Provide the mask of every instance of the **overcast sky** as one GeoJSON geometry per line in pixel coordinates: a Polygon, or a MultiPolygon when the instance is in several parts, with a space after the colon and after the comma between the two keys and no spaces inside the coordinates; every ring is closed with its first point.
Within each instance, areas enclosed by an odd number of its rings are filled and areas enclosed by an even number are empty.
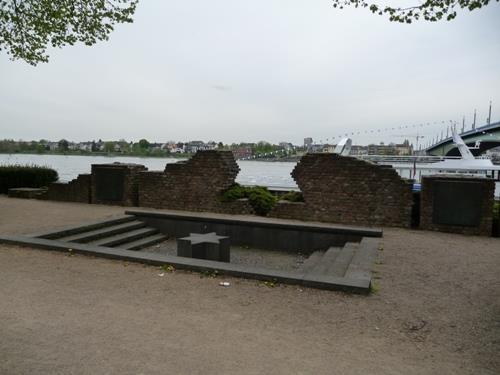
{"type": "Polygon", "coordinates": [[[232,142],[267,140],[272,142],[287,141],[302,144],[304,136],[324,141],[348,132],[361,132],[353,136],[355,144],[382,140],[401,141],[396,135],[417,134],[434,135],[442,128],[432,123],[451,120],[471,123],[474,108],[478,108],[478,123],[486,123],[489,100],[493,100],[493,120],[500,120],[500,4],[495,2],[481,10],[462,14],[453,22],[396,24],[362,9],[335,10],[329,0],[177,1],[141,0],[133,24],[118,25],[110,40],[91,47],[75,46],[52,51],[50,62],[33,67],[21,61],[11,61],[0,52],[0,138],[71,140],[114,139],[162,141],[173,140],[210,140],[232,142]],[[364,135],[366,131],[421,123],[431,126],[364,135]]]}

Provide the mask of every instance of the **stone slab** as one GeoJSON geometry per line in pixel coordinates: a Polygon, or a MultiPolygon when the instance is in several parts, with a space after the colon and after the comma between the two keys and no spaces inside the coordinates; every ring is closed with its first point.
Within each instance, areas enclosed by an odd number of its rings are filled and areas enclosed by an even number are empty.
{"type": "Polygon", "coordinates": [[[210,233],[190,233],[191,236],[177,239],[177,255],[179,256],[202,259],[225,262],[230,262],[230,241],[229,237],[223,236],[219,236],[214,232],[210,233]]]}
{"type": "Polygon", "coordinates": [[[434,182],[433,213],[433,223],[440,225],[453,225],[475,227],[480,224],[482,207],[483,193],[483,186],[481,182],[467,181],[458,181],[454,180],[450,181],[438,181],[434,182]]]}
{"type": "Polygon", "coordinates": [[[8,189],[8,197],[13,198],[34,199],[38,198],[40,196],[46,193],[47,190],[43,188],[10,188],[12,189],[8,189]]]}

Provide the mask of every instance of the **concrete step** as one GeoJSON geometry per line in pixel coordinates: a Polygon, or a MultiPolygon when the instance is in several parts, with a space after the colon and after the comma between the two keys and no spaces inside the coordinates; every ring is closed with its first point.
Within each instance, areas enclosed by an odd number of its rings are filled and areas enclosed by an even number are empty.
{"type": "Polygon", "coordinates": [[[142,228],[119,234],[92,242],[93,245],[102,246],[113,247],[127,243],[135,241],[154,234],[158,233],[158,229],[149,227],[145,227],[147,228],[142,228]]]}
{"type": "Polygon", "coordinates": [[[68,237],[73,235],[98,229],[116,225],[136,220],[135,216],[129,215],[125,215],[123,216],[117,217],[110,219],[96,221],[88,223],[80,224],[76,226],[71,226],[54,231],[39,233],[31,234],[31,237],[34,237],[48,239],[59,239],[64,237],[68,237]]]}
{"type": "Polygon", "coordinates": [[[322,258],[317,262],[315,267],[314,267],[308,272],[319,275],[328,274],[328,270],[335,261],[343,248],[337,247],[330,247],[324,254],[322,258]]]}
{"type": "Polygon", "coordinates": [[[345,278],[356,279],[371,279],[371,270],[376,258],[380,240],[373,238],[363,238],[359,245],[359,247],[354,256],[345,274],[345,278]]]}
{"type": "Polygon", "coordinates": [[[62,241],[69,242],[85,243],[103,238],[109,237],[117,234],[122,233],[141,228],[147,225],[143,222],[136,220],[109,226],[106,227],[80,233],[70,236],[61,238],[62,241]]]}
{"type": "Polygon", "coordinates": [[[327,270],[327,274],[331,276],[344,277],[347,270],[353,258],[355,253],[359,248],[359,243],[348,242],[341,250],[333,263],[331,263],[327,270]]]}
{"type": "Polygon", "coordinates": [[[143,248],[151,246],[156,244],[162,242],[168,238],[169,237],[165,235],[160,233],[159,234],[155,234],[135,241],[129,242],[118,247],[129,250],[139,250],[143,248]]]}
{"type": "Polygon", "coordinates": [[[315,251],[304,261],[300,268],[301,272],[307,273],[311,271],[314,267],[316,267],[323,257],[325,253],[324,251],[315,251]]]}

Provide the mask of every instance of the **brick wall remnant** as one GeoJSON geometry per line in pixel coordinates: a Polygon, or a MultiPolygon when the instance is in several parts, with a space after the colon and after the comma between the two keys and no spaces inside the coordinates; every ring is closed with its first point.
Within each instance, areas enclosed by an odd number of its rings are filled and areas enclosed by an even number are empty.
{"type": "Polygon", "coordinates": [[[50,184],[46,193],[42,199],[58,201],[87,203],[90,203],[91,185],[91,174],[80,174],[77,178],[66,183],[64,182],[57,182],[50,184]]]}
{"type": "Polygon", "coordinates": [[[138,177],[140,172],[147,171],[147,168],[143,165],[137,164],[113,163],[111,164],[92,164],[91,168],[92,172],[91,185],[91,203],[102,204],[120,205],[125,206],[138,206],[138,177]]]}
{"type": "Polygon", "coordinates": [[[303,202],[292,202],[284,200],[279,200],[268,216],[285,219],[295,219],[308,220],[308,216],[306,213],[306,204],[303,202]]]}
{"type": "Polygon", "coordinates": [[[495,182],[491,179],[466,176],[435,175],[422,177],[422,184],[420,208],[420,228],[423,229],[466,234],[491,236],[492,228],[495,182]]]}
{"type": "Polygon", "coordinates": [[[199,151],[189,160],[166,165],[164,172],[153,171],[149,172],[143,172],[139,174],[139,206],[147,207],[194,211],[234,212],[241,210],[240,214],[250,213],[248,202],[238,202],[224,203],[219,201],[220,194],[234,184],[239,168],[232,153],[228,151],[199,151]]]}
{"type": "Polygon", "coordinates": [[[292,172],[292,176],[302,192],[304,199],[304,203],[291,205],[280,202],[270,214],[270,216],[282,218],[372,226],[379,225],[410,227],[411,221],[412,193],[412,181],[401,178],[394,169],[389,166],[379,165],[355,158],[326,153],[308,153],[301,159],[292,172]]]}

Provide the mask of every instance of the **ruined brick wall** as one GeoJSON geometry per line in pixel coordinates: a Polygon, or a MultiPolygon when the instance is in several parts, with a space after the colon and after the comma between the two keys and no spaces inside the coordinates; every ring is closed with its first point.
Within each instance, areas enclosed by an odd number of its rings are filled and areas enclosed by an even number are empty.
{"type": "Polygon", "coordinates": [[[303,202],[278,201],[275,206],[269,214],[269,216],[278,218],[287,219],[295,219],[308,220],[309,216],[307,212],[307,205],[303,202]]]}
{"type": "Polygon", "coordinates": [[[57,182],[51,184],[42,199],[58,201],[73,202],[90,203],[91,185],[91,174],[80,174],[77,178],[66,183],[57,182]]]}
{"type": "Polygon", "coordinates": [[[231,202],[219,202],[218,200],[212,210],[215,212],[228,214],[239,215],[255,215],[255,212],[253,208],[249,203],[248,199],[241,199],[231,202]]]}
{"type": "Polygon", "coordinates": [[[495,182],[491,179],[462,176],[427,176],[422,178],[422,186],[420,208],[420,228],[423,229],[465,234],[490,236],[492,232],[493,209],[494,201],[495,182]]]}
{"type": "Polygon", "coordinates": [[[351,157],[346,157],[334,154],[318,153],[304,155],[291,174],[302,191],[305,204],[292,206],[278,205],[269,215],[275,217],[360,225],[381,225],[409,227],[411,223],[412,189],[412,182],[401,178],[393,168],[376,164],[351,157]]]}
{"type": "Polygon", "coordinates": [[[144,165],[136,164],[112,163],[114,164],[92,164],[91,193],[91,202],[98,204],[106,204],[128,206],[138,206],[138,191],[139,177],[140,172],[147,171],[147,169],[144,165]]]}
{"type": "Polygon", "coordinates": [[[139,174],[139,205],[145,207],[162,208],[180,210],[225,212],[225,207],[232,212],[238,207],[246,211],[248,204],[238,203],[226,205],[219,202],[219,194],[234,184],[239,168],[232,153],[228,151],[198,151],[191,159],[184,161],[166,165],[164,172],[143,172],[139,174]]]}

